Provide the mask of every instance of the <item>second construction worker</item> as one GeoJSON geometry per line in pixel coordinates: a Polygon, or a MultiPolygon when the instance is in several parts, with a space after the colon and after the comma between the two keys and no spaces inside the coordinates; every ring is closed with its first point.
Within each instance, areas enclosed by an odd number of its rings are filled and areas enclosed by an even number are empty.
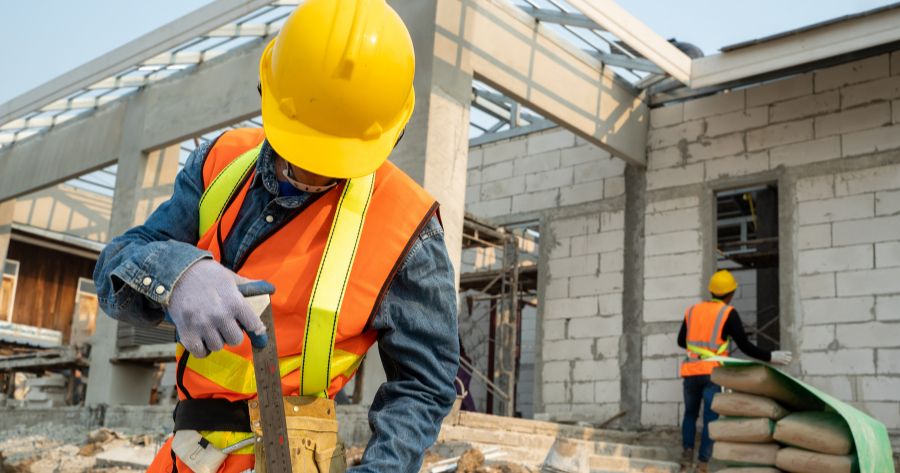
{"type": "MultiPolygon", "coordinates": [[[[459,351],[454,277],[434,199],[386,158],[399,140],[414,110],[414,56],[411,36],[397,13],[383,0],[308,0],[294,11],[260,57],[259,76],[263,129],[232,129],[192,153],[175,181],[174,194],[143,223],[113,240],[101,254],[94,274],[102,309],[114,318],[148,326],[171,320],[178,334],[176,381],[179,399],[175,412],[175,436],[162,446],[149,472],[213,471],[235,473],[263,467],[254,456],[256,392],[251,347],[266,344],[266,328],[244,297],[270,293],[290,445],[296,472],[343,472],[344,450],[338,438],[332,399],[354,375],[368,350],[377,341],[387,378],[374,397],[369,414],[372,437],[355,472],[416,472],[454,400],[459,351]]],[[[218,105],[205,104],[204,114],[218,105]]]]}
{"type": "Polygon", "coordinates": [[[730,342],[734,341],[742,352],[751,357],[766,362],[783,365],[789,364],[793,355],[787,351],[770,351],[761,349],[749,341],[738,313],[730,304],[738,287],[737,281],[728,270],[720,270],[711,277],[708,287],[711,296],[710,300],[693,305],[686,310],[683,323],[678,334],[678,345],[687,350],[687,355],[681,366],[680,374],[683,379],[684,415],[682,426],[683,454],[682,464],[693,463],[697,421],[702,403],[704,411],[700,448],[698,454],[698,473],[706,473],[712,452],[713,444],[708,432],[709,423],[717,419],[719,415],[711,410],[712,399],[721,389],[711,381],[712,370],[720,364],[704,359],[713,356],[728,356],[730,352],[730,342]]]}

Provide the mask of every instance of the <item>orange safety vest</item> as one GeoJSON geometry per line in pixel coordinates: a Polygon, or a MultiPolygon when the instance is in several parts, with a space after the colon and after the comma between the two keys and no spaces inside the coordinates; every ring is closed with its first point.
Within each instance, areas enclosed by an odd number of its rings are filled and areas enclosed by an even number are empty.
{"type": "Polygon", "coordinates": [[[706,375],[711,375],[714,368],[721,365],[717,362],[704,360],[711,356],[729,356],[728,341],[722,338],[722,333],[728,317],[734,307],[719,301],[709,301],[696,304],[687,309],[685,316],[685,321],[687,329],[686,343],[688,348],[686,358],[682,363],[680,372],[682,377],[706,375]]]}

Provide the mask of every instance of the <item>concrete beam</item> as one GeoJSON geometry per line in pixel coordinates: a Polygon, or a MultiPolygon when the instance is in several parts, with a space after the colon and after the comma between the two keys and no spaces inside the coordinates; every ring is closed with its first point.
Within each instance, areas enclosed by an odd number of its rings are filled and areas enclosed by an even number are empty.
{"type": "Polygon", "coordinates": [[[638,166],[645,166],[645,143],[648,121],[648,109],[635,90],[604,67],[600,60],[578,49],[507,0],[456,0],[443,3],[439,12],[435,52],[437,59],[454,68],[472,72],[478,78],[501,90],[506,94],[618,157],[638,166]]]}

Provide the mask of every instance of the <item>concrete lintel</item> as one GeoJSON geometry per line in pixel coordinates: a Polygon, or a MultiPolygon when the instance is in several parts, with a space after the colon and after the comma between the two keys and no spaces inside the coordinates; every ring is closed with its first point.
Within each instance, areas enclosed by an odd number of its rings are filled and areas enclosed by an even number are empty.
{"type": "Polygon", "coordinates": [[[435,51],[437,59],[457,68],[471,71],[475,76],[529,107],[618,157],[638,166],[645,166],[645,141],[648,123],[648,108],[634,89],[624,84],[596,58],[576,48],[535,19],[506,0],[475,1],[471,0],[446,1],[439,15],[435,51]]]}

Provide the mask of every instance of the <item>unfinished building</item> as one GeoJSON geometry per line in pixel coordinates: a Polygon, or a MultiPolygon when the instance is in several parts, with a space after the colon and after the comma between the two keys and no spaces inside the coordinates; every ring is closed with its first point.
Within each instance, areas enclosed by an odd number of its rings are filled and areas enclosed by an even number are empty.
{"type": "MultiPolygon", "coordinates": [[[[896,5],[728,47],[705,58],[660,37],[611,2],[502,0],[391,0],[410,28],[417,52],[417,108],[403,141],[390,158],[440,200],[448,247],[459,271],[461,336],[474,405],[481,412],[565,422],[584,422],[628,430],[678,426],[684,409],[678,367],[684,355],[675,340],[687,306],[706,296],[705,282],[716,269],[731,268],[742,283],[735,302],[753,339],[765,348],[792,350],[796,359],[787,371],[878,418],[895,434],[900,434],[900,9],[896,5]]],[[[290,9],[289,1],[216,2],[0,107],[0,260],[7,259],[2,310],[9,321],[68,333],[53,311],[18,319],[23,298],[41,298],[15,275],[27,271],[16,242],[40,240],[88,257],[113,236],[142,221],[171,191],[174,177],[190,148],[230,126],[257,126],[256,64],[263,47],[290,9]],[[66,221],[40,215],[39,202],[72,202],[73,178],[79,193],[94,192],[92,204],[73,204],[66,221]]],[[[136,330],[99,315],[90,345],[86,405],[146,405],[160,385],[160,368],[172,359],[171,329],[136,330]]],[[[370,356],[348,395],[355,403],[368,404],[382,377],[377,356],[370,356]]],[[[0,361],[2,370],[52,371],[53,366],[12,358],[0,361]]]]}

